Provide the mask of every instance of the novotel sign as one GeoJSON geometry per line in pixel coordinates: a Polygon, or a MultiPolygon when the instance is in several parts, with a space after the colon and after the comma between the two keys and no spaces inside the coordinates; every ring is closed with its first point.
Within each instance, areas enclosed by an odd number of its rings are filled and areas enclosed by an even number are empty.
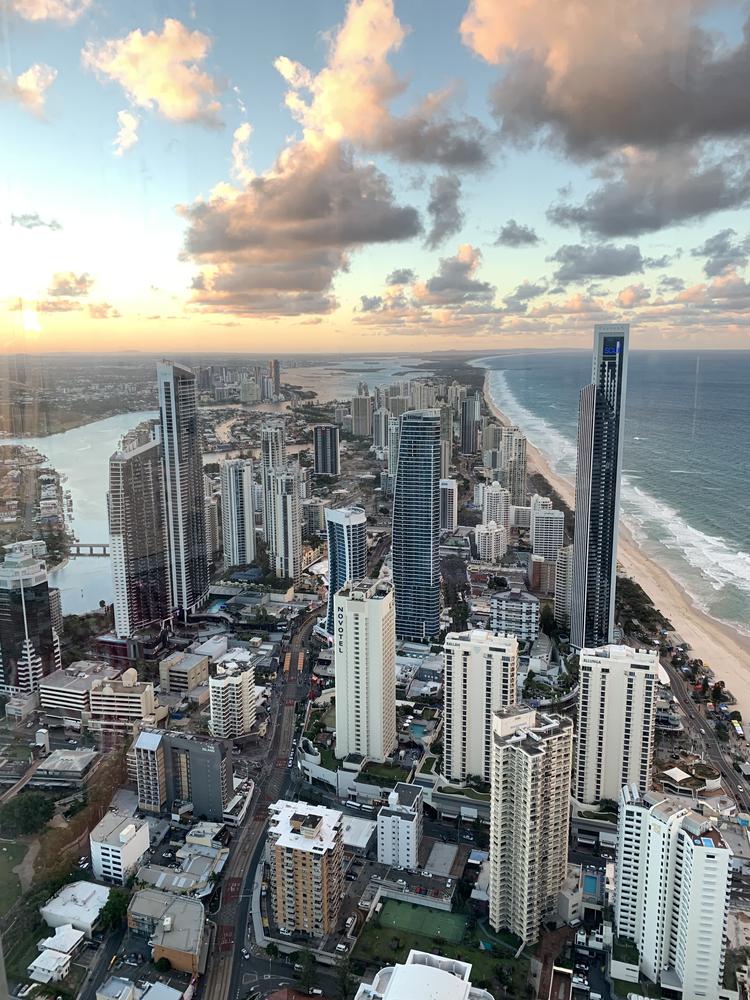
{"type": "Polygon", "coordinates": [[[344,613],[343,608],[339,606],[336,613],[336,625],[335,625],[337,644],[337,652],[343,652],[344,648],[344,643],[343,639],[344,633],[344,613]]]}

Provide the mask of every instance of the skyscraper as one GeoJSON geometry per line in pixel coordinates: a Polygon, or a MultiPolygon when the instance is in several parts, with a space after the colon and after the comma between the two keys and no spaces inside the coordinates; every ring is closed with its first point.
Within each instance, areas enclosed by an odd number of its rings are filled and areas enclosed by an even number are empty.
{"type": "Polygon", "coordinates": [[[347,584],[336,594],[334,602],[334,655],[336,694],[336,756],[342,758],[353,752],[381,761],[393,753],[397,745],[395,690],[395,618],[393,592],[391,584],[362,580],[357,583],[347,584]]]}
{"type": "Polygon", "coordinates": [[[532,552],[546,560],[555,561],[564,541],[564,515],[563,511],[551,509],[540,509],[534,510],[532,507],[531,518],[531,532],[532,552]]]}
{"type": "Polygon", "coordinates": [[[497,525],[503,527],[508,533],[510,526],[510,491],[501,485],[497,480],[484,486],[482,506],[482,524],[493,522],[497,525]]]}
{"type": "Polygon", "coordinates": [[[571,644],[576,648],[601,646],[612,641],[616,576],[617,546],[629,335],[629,324],[601,324],[595,326],[592,374],[592,382],[580,391],[576,477],[575,523],[571,604],[571,644]]]}
{"type": "Polygon", "coordinates": [[[273,535],[275,527],[273,479],[273,472],[286,466],[286,451],[284,425],[283,420],[276,420],[261,425],[261,483],[263,498],[263,525],[264,537],[270,550],[274,549],[274,540],[273,535]]]}
{"type": "Polygon", "coordinates": [[[272,479],[274,528],[272,534],[271,554],[276,577],[290,579],[296,586],[300,583],[302,572],[302,535],[299,478],[294,468],[273,470],[272,479]]]}
{"type": "Polygon", "coordinates": [[[564,717],[544,715],[524,706],[515,706],[497,712],[493,718],[489,907],[489,923],[496,931],[509,930],[527,944],[537,940],[542,922],[556,914],[559,893],[566,876],[569,826],[569,782],[573,736],[572,721],[564,717]]]}
{"type": "Polygon", "coordinates": [[[356,506],[334,509],[326,509],[325,514],[328,548],[329,581],[327,611],[327,632],[333,635],[334,621],[334,599],[337,592],[348,582],[357,582],[365,577],[367,572],[367,519],[363,509],[356,506]]]}
{"type": "Polygon", "coordinates": [[[517,695],[518,640],[514,637],[476,629],[461,633],[447,633],[443,649],[444,675],[444,774],[447,780],[462,783],[472,774],[487,782],[491,781],[493,713],[515,704],[517,695]]]}
{"type": "Polygon", "coordinates": [[[369,395],[357,395],[351,399],[352,434],[357,437],[370,437],[372,434],[373,410],[373,397],[369,395]]]}
{"type": "Polygon", "coordinates": [[[221,739],[232,739],[246,736],[252,729],[256,720],[256,699],[254,663],[236,663],[230,661],[217,666],[216,673],[209,678],[210,715],[209,731],[213,737],[221,739]]]}
{"type": "Polygon", "coordinates": [[[338,476],[340,472],[340,456],[339,427],[336,423],[315,425],[313,429],[314,439],[313,457],[314,457],[313,471],[315,476],[338,476]]]}
{"type": "Polygon", "coordinates": [[[186,613],[195,610],[207,596],[209,581],[206,534],[206,517],[200,432],[197,409],[196,379],[191,369],[173,362],[163,361],[157,364],[158,393],[160,410],[162,454],[164,474],[165,506],[172,606],[186,613]]]}
{"type": "Polygon", "coordinates": [[[623,786],[633,784],[645,789],[650,788],[654,741],[656,684],[658,680],[658,653],[654,650],[636,650],[624,645],[610,645],[597,649],[582,649],[580,653],[577,742],[576,758],[572,786],[573,795],[582,803],[595,803],[602,799],[617,800],[623,786]]]}
{"type": "Polygon", "coordinates": [[[269,361],[268,371],[272,384],[273,395],[280,396],[280,362],[276,358],[269,361]]]}
{"type": "Polygon", "coordinates": [[[399,637],[419,640],[431,638],[438,634],[440,621],[440,573],[439,550],[440,518],[440,418],[438,410],[407,411],[402,417],[393,508],[392,547],[393,580],[396,592],[396,630],[399,637]]]}
{"type": "Polygon", "coordinates": [[[445,531],[452,532],[456,530],[458,521],[458,484],[455,479],[445,478],[441,478],[439,483],[440,493],[440,530],[445,531]]]}
{"type": "Polygon", "coordinates": [[[5,546],[5,558],[0,568],[0,690],[6,694],[29,694],[37,689],[41,678],[61,667],[60,649],[58,638],[52,626],[46,566],[44,559],[40,554],[40,542],[24,541],[5,546]]]}
{"type": "Polygon", "coordinates": [[[254,562],[256,557],[253,463],[250,459],[226,460],[221,466],[221,501],[224,562],[227,567],[244,565],[254,562]]]}
{"type": "Polygon", "coordinates": [[[573,547],[569,545],[559,550],[555,566],[554,617],[556,622],[563,631],[568,631],[570,623],[570,608],[572,581],[573,547]]]}
{"type": "Polygon", "coordinates": [[[391,415],[387,408],[383,407],[378,407],[373,414],[373,447],[377,450],[382,452],[387,448],[388,438],[388,426],[391,415]]]}
{"type": "Polygon", "coordinates": [[[478,432],[479,404],[478,397],[472,395],[466,397],[461,403],[460,436],[459,449],[461,454],[465,456],[473,455],[477,451],[478,439],[478,432]]]}
{"type": "Polygon", "coordinates": [[[526,502],[527,452],[527,441],[520,428],[512,426],[502,428],[502,444],[505,485],[510,493],[510,503],[515,506],[524,506],[526,502]]]}
{"type": "Polygon", "coordinates": [[[110,457],[108,507],[111,561],[113,581],[115,631],[119,638],[131,637],[140,627],[159,624],[169,618],[172,610],[164,502],[163,462],[161,445],[154,439],[139,443],[139,438],[129,435],[122,440],[120,448],[110,457]]]}

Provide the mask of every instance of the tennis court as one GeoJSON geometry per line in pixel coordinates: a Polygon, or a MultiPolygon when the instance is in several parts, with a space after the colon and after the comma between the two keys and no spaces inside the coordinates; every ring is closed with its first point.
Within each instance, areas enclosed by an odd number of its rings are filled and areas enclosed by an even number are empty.
{"type": "Polygon", "coordinates": [[[448,942],[458,944],[464,939],[466,922],[465,916],[409,903],[388,899],[385,903],[379,916],[381,927],[389,927],[434,938],[439,937],[448,942]]]}

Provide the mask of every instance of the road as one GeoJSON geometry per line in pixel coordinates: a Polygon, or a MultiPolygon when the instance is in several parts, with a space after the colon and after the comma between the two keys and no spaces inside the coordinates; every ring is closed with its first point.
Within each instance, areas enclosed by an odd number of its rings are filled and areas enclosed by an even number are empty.
{"type": "Polygon", "coordinates": [[[291,775],[287,763],[294,733],[296,701],[306,697],[308,684],[300,680],[297,670],[299,653],[304,651],[319,614],[317,610],[304,619],[290,642],[289,649],[291,653],[289,672],[280,676],[276,717],[266,759],[267,767],[260,777],[257,790],[246,819],[237,836],[223,878],[222,904],[219,913],[213,917],[217,927],[217,941],[210,956],[206,975],[202,980],[200,996],[214,1000],[236,1000],[247,993],[250,987],[243,980],[245,975],[260,974],[253,966],[258,963],[242,960],[241,950],[245,945],[245,933],[252,890],[253,874],[263,848],[268,806],[284,795],[291,781],[291,775]],[[228,893],[229,885],[234,885],[237,891],[228,893]]]}
{"type": "Polygon", "coordinates": [[[691,728],[699,729],[706,748],[706,755],[712,764],[720,771],[726,789],[736,800],[740,810],[747,811],[749,796],[746,783],[724,756],[722,746],[709,722],[705,719],[692,699],[680,672],[663,658],[662,663],[670,678],[671,691],[690,722],[691,728]]]}
{"type": "Polygon", "coordinates": [[[107,977],[106,974],[114,957],[120,949],[125,933],[124,927],[109,934],[101,945],[92,963],[85,983],[79,995],[78,1000],[95,1000],[97,989],[107,977]]]}

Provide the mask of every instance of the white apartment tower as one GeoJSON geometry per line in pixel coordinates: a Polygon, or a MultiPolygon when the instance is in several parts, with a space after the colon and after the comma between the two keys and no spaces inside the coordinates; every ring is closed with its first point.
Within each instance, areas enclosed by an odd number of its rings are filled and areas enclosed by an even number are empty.
{"type": "Polygon", "coordinates": [[[572,722],[568,718],[539,714],[531,709],[519,706],[505,709],[495,714],[493,721],[489,909],[489,923],[496,931],[509,930],[527,944],[537,941],[541,923],[557,913],[558,895],[566,875],[569,826],[569,783],[573,735],[572,722]]]}
{"type": "Polygon", "coordinates": [[[573,791],[575,798],[584,803],[593,803],[603,799],[617,800],[623,785],[635,784],[647,790],[650,786],[654,739],[656,686],[658,679],[658,652],[648,650],[636,650],[624,645],[608,645],[597,649],[582,649],[580,653],[577,744],[573,791]]]}
{"type": "Polygon", "coordinates": [[[440,494],[440,531],[454,532],[458,524],[458,484],[455,479],[443,478],[439,482],[440,494]]]}
{"type": "Polygon", "coordinates": [[[398,782],[388,796],[388,804],[379,810],[377,818],[377,855],[379,863],[410,869],[417,869],[419,860],[419,852],[423,831],[423,796],[421,787],[410,783],[398,782]]]}
{"type": "Polygon", "coordinates": [[[501,486],[499,482],[495,481],[490,484],[485,485],[482,495],[482,524],[493,522],[509,531],[510,522],[510,494],[509,490],[501,486]]]}
{"type": "Polygon", "coordinates": [[[539,556],[554,563],[560,550],[563,546],[565,528],[563,511],[551,509],[537,509],[531,508],[531,538],[533,555],[539,556]]]}
{"type": "Polygon", "coordinates": [[[347,583],[336,595],[334,602],[334,644],[336,699],[336,756],[342,758],[354,752],[381,762],[393,753],[397,745],[395,698],[395,605],[392,584],[363,580],[357,583],[347,583]]]}
{"type": "Polygon", "coordinates": [[[272,499],[271,510],[273,518],[271,553],[276,577],[291,579],[295,586],[300,583],[302,572],[302,530],[299,477],[294,469],[274,469],[271,477],[272,499]]]}
{"type": "Polygon", "coordinates": [[[615,926],[618,938],[632,941],[637,948],[640,973],[673,995],[692,1000],[719,1000],[736,995],[722,988],[731,878],[731,851],[713,821],[653,792],[642,797],[636,787],[625,786],[621,792],[618,819],[618,837],[616,863],[615,926]]]}
{"type": "Polygon", "coordinates": [[[264,536],[270,550],[273,551],[274,547],[275,515],[273,480],[275,471],[286,467],[286,450],[284,424],[282,420],[276,420],[271,422],[263,424],[261,430],[261,482],[263,501],[263,524],[264,536]]]}
{"type": "Polygon", "coordinates": [[[221,467],[221,501],[224,562],[227,567],[244,565],[254,562],[256,553],[253,464],[251,459],[237,459],[224,462],[221,467]]]}
{"type": "Polygon", "coordinates": [[[209,730],[213,737],[221,739],[239,738],[249,734],[256,722],[256,701],[254,668],[252,664],[227,662],[218,666],[215,674],[209,678],[210,711],[209,730]]]}
{"type": "Polygon", "coordinates": [[[485,563],[499,563],[507,552],[507,533],[505,528],[492,521],[486,524],[477,525],[474,531],[475,542],[479,561],[485,563]]]}
{"type": "Polygon", "coordinates": [[[502,446],[506,485],[510,493],[510,501],[513,506],[524,506],[526,502],[527,444],[526,438],[518,427],[503,427],[502,436],[502,446]]]}
{"type": "Polygon", "coordinates": [[[492,730],[494,712],[515,705],[517,696],[518,640],[514,637],[476,629],[461,633],[447,633],[443,649],[444,678],[444,775],[450,782],[463,783],[470,774],[488,782],[492,779],[492,730]]]}

